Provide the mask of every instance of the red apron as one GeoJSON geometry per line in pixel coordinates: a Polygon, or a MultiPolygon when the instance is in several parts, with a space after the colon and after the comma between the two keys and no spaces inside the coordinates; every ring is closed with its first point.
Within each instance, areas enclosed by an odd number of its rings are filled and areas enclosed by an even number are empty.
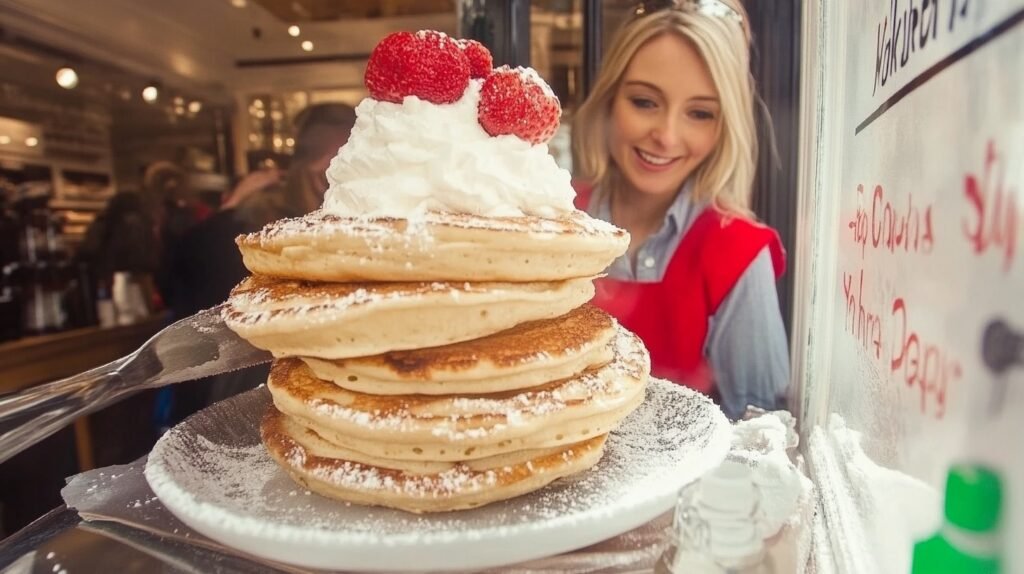
{"type": "MultiPolygon", "coordinates": [[[[592,302],[612,315],[625,327],[639,336],[650,352],[653,375],[686,385],[709,395],[714,389],[714,378],[704,356],[704,348],[711,318],[758,253],[766,246],[770,248],[776,279],[785,271],[785,255],[778,234],[771,228],[740,218],[726,219],[714,208],[707,208],[697,218],[681,240],[660,282],[644,283],[603,278],[596,280],[596,295],[592,302]]],[[[577,207],[584,210],[589,202],[590,190],[577,187],[577,207]]]]}

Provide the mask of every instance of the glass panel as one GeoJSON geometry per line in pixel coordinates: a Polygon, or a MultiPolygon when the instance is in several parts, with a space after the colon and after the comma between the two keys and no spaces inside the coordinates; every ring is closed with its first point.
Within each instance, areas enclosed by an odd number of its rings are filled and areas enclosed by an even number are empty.
{"type": "Polygon", "coordinates": [[[543,0],[531,2],[531,65],[550,85],[559,98],[563,110],[562,125],[549,144],[549,149],[559,165],[567,169],[571,169],[571,159],[569,129],[573,113],[583,99],[582,67],[583,61],[582,0],[543,0]]]}

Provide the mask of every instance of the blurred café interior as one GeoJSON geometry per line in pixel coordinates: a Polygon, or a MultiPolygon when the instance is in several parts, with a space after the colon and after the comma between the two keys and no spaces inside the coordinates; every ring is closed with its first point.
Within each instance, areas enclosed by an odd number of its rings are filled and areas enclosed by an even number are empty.
{"type": "MultiPolygon", "coordinates": [[[[243,175],[266,167],[286,169],[295,146],[295,119],[305,107],[326,102],[358,103],[365,95],[361,76],[370,50],[384,35],[397,30],[435,29],[481,40],[492,49],[496,64],[533,65],[558,93],[564,112],[562,129],[550,146],[559,164],[571,169],[568,131],[599,58],[600,42],[635,3],[621,0],[229,0],[0,0],[0,395],[84,371],[131,352],[172,318],[159,286],[161,251],[182,227],[217,210],[243,175]]],[[[145,454],[159,435],[167,398],[158,391],[147,391],[83,419],[0,465],[0,540],[57,505],[64,478],[90,468],[127,463],[145,454]]],[[[758,215],[781,231],[785,243],[792,242],[795,193],[795,157],[799,36],[799,6],[788,2],[747,3],[758,46],[754,72],[773,122],[779,153],[766,155],[755,198],[758,215]]],[[[791,286],[779,284],[784,318],[789,316],[791,286]]]]}

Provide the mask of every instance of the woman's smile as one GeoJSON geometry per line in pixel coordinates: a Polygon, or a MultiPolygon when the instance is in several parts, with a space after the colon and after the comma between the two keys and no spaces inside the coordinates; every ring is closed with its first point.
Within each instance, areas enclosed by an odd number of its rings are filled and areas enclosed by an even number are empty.
{"type": "Polygon", "coordinates": [[[657,172],[664,171],[671,168],[681,157],[668,157],[647,152],[639,148],[634,148],[641,167],[649,171],[657,172]]]}

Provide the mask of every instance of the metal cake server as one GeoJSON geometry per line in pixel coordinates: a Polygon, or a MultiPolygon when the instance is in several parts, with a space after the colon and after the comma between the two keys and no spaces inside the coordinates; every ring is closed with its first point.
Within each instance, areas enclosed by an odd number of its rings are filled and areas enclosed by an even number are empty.
{"type": "Polygon", "coordinates": [[[0,463],[60,429],[79,417],[98,410],[139,391],[231,371],[267,362],[272,358],[269,352],[255,348],[228,328],[221,319],[222,304],[176,322],[156,334],[133,353],[107,364],[71,377],[33,387],[0,397],[0,463]]]}

